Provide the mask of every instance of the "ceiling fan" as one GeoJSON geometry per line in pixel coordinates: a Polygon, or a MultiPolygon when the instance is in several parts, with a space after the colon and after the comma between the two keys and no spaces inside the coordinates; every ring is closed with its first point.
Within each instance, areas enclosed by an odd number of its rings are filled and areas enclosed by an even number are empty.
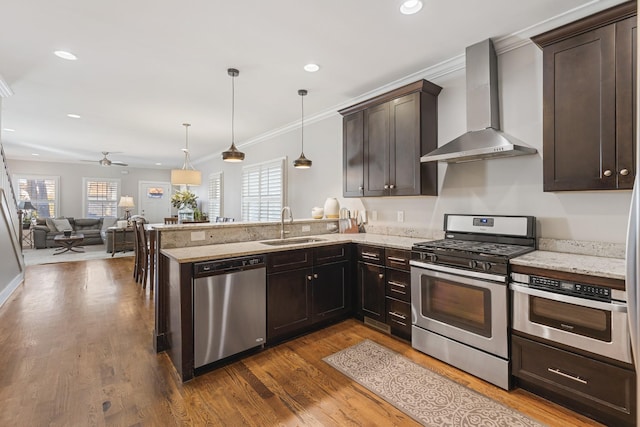
{"type": "MultiPolygon", "coordinates": [[[[107,157],[109,153],[108,151],[103,151],[102,153],[104,157],[101,159],[97,161],[101,166],[109,166],[113,165],[120,166],[127,166],[129,165],[125,163],[120,161],[113,161],[107,158],[107,157]]],[[[84,160],[82,161],[93,162],[97,162],[94,160],[84,160]]]]}

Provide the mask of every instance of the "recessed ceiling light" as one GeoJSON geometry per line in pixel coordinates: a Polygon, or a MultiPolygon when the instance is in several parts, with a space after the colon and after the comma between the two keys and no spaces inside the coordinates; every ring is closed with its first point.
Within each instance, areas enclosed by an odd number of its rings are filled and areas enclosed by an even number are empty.
{"type": "Polygon", "coordinates": [[[409,15],[414,14],[418,12],[422,9],[423,5],[422,1],[418,0],[407,0],[402,3],[402,4],[400,8],[401,13],[407,15],[409,15]]]}
{"type": "Polygon", "coordinates": [[[67,114],[67,117],[76,119],[80,119],[81,117],[80,115],[74,114],[67,114]]]}
{"type": "Polygon", "coordinates": [[[33,153],[30,155],[35,156],[39,156],[39,153],[33,153]]]}
{"type": "Polygon", "coordinates": [[[308,72],[315,72],[319,70],[319,65],[313,63],[309,63],[304,66],[304,70],[308,72]]]}
{"type": "Polygon", "coordinates": [[[15,132],[15,129],[9,128],[3,128],[4,131],[9,132],[15,132]]]}
{"type": "Polygon", "coordinates": [[[72,61],[77,60],[77,56],[72,53],[66,51],[58,50],[59,51],[54,51],[54,54],[58,57],[63,59],[72,61]]]}
{"type": "Polygon", "coordinates": [[[157,166],[161,166],[162,164],[163,163],[158,163],[160,162],[154,164],[157,166]]]}

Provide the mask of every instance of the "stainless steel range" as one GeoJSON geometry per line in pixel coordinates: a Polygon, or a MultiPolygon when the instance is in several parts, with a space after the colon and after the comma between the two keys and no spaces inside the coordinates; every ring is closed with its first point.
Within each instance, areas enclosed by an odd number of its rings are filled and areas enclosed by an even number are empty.
{"type": "Polygon", "coordinates": [[[446,214],[444,220],[445,239],[415,244],[412,249],[411,272],[412,314],[412,347],[505,389],[510,389],[509,344],[509,259],[536,250],[535,218],[530,216],[489,216],[446,214]]]}

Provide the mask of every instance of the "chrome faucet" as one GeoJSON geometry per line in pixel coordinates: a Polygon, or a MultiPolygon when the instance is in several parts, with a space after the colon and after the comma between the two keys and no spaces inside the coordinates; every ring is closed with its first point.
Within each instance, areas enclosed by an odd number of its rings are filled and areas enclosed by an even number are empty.
{"type": "Polygon", "coordinates": [[[292,213],[290,207],[286,206],[282,208],[281,213],[281,222],[280,239],[284,239],[285,234],[291,233],[289,232],[291,231],[285,231],[285,211],[287,211],[289,216],[289,223],[293,223],[293,218],[292,213]]]}

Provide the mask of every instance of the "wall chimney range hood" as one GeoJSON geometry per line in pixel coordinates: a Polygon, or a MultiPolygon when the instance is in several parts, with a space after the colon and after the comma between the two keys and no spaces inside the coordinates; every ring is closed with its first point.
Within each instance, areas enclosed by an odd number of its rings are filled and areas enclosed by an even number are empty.
{"type": "Polygon", "coordinates": [[[467,126],[468,132],[427,154],[421,157],[421,162],[440,161],[455,163],[531,154],[535,154],[538,150],[528,146],[518,139],[501,131],[500,126],[500,114],[498,89],[497,57],[492,41],[488,39],[466,48],[466,90],[467,112],[467,126]]]}

